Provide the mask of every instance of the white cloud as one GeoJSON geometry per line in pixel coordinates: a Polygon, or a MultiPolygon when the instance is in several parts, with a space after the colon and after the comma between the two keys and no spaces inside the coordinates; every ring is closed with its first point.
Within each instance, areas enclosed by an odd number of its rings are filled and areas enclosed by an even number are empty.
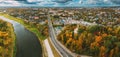
{"type": "Polygon", "coordinates": [[[80,4],[83,2],[80,0],[79,3],[80,4]]]}
{"type": "Polygon", "coordinates": [[[45,0],[26,0],[29,2],[38,2],[43,1],[45,0]]]}
{"type": "Polygon", "coordinates": [[[21,6],[22,4],[17,1],[1,1],[0,4],[0,6],[21,6]]]}

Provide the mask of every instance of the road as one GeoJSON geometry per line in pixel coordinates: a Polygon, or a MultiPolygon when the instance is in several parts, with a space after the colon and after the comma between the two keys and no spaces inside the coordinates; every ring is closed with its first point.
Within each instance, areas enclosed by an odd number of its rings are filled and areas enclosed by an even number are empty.
{"type": "Polygon", "coordinates": [[[53,27],[49,14],[48,15],[48,20],[49,32],[51,40],[54,45],[63,57],[73,57],[73,55],[72,55],[68,52],[61,46],[60,46],[56,40],[56,37],[53,27]]]}

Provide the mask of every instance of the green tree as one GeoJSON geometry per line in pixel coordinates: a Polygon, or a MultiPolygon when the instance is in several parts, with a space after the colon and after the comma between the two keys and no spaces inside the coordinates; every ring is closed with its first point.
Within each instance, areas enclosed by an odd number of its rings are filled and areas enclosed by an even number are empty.
{"type": "Polygon", "coordinates": [[[94,26],[90,26],[88,29],[89,32],[92,33],[96,34],[101,31],[102,27],[103,26],[95,25],[94,26]]]}

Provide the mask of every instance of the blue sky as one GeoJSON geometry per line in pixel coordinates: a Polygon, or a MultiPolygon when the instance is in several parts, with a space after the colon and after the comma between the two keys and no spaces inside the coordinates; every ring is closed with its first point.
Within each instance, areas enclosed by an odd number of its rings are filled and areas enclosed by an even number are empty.
{"type": "Polygon", "coordinates": [[[0,6],[2,7],[11,6],[15,7],[16,6],[30,6],[33,7],[31,6],[35,7],[33,6],[44,7],[88,7],[101,6],[119,6],[120,4],[120,0],[0,0],[0,6]]]}

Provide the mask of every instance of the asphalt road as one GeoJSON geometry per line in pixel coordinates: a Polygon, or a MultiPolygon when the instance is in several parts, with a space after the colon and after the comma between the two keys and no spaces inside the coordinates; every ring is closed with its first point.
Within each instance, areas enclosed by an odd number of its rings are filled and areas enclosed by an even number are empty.
{"type": "Polygon", "coordinates": [[[51,20],[49,15],[48,14],[48,19],[49,31],[50,36],[51,40],[53,43],[55,47],[56,47],[63,57],[74,57],[70,54],[64,49],[60,46],[56,40],[56,36],[53,28],[51,20]]]}

